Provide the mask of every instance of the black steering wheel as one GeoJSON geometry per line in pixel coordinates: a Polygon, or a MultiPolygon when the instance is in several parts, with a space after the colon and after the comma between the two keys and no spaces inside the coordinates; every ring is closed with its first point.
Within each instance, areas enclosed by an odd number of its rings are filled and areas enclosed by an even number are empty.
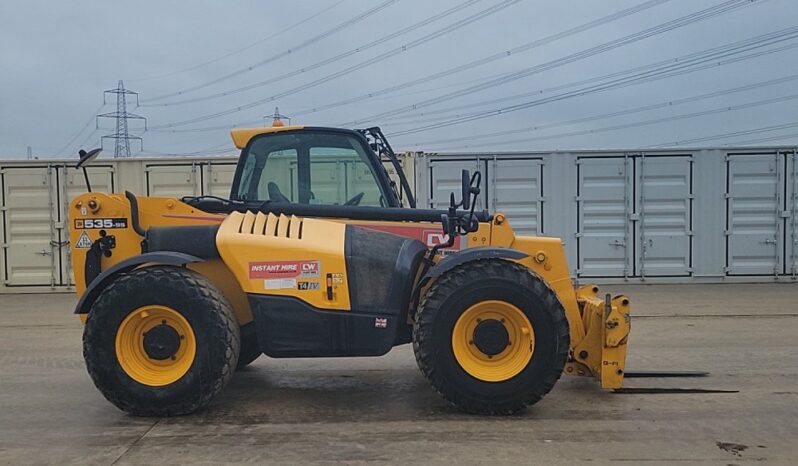
{"type": "Polygon", "coordinates": [[[348,200],[344,205],[349,206],[355,206],[359,205],[365,193],[364,192],[360,192],[348,200]]]}

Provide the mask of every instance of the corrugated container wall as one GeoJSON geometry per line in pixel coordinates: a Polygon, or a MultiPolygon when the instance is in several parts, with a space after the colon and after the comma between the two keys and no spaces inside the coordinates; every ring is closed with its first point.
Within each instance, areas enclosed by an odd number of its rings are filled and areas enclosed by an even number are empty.
{"type": "MultiPolygon", "coordinates": [[[[83,173],[73,168],[75,161],[62,160],[22,160],[0,161],[0,182],[2,186],[0,234],[2,249],[0,260],[0,292],[32,292],[56,290],[71,290],[74,283],[68,239],[68,206],[71,199],[86,190],[83,173]]],[[[122,192],[128,190],[140,195],[170,197],[201,195],[229,196],[238,157],[160,157],[156,158],[100,159],[88,169],[93,191],[122,192]]],[[[386,162],[388,174],[398,182],[394,167],[386,162]]],[[[412,164],[405,168],[412,186],[412,164]]],[[[412,163],[411,159],[402,157],[402,163],[412,163]]]]}
{"type": "Polygon", "coordinates": [[[458,190],[461,169],[480,170],[483,174],[479,207],[506,214],[517,233],[561,237],[576,281],[619,282],[625,281],[660,282],[791,281],[798,279],[798,237],[796,214],[798,207],[798,157],[794,148],[723,149],[686,150],[552,152],[538,153],[454,153],[416,154],[416,192],[421,205],[442,208],[448,206],[449,192],[458,190]]]}
{"type": "MultiPolygon", "coordinates": [[[[459,192],[461,169],[479,170],[484,174],[478,207],[505,213],[518,234],[562,237],[574,275],[578,281],[716,282],[731,281],[793,281],[798,279],[798,156],[793,148],[764,148],[756,149],[728,149],[457,154],[403,153],[401,162],[422,207],[446,208],[450,192],[459,192]]],[[[72,289],[71,258],[67,241],[69,200],[86,189],[83,177],[70,160],[22,161],[0,161],[2,256],[0,260],[0,293],[72,289]]],[[[163,158],[101,159],[89,169],[92,186],[96,191],[131,192],[150,196],[229,195],[237,157],[163,158]]],[[[386,163],[389,174],[396,180],[395,168],[386,163]]]]}

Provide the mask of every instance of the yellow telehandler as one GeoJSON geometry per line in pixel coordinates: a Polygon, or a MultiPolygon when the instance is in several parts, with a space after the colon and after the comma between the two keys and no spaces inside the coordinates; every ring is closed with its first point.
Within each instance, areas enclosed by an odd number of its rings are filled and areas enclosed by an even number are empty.
{"type": "MultiPolygon", "coordinates": [[[[474,209],[481,174],[463,172],[459,202],[453,192],[448,210],[419,209],[397,158],[379,127],[360,130],[278,125],[273,127],[232,130],[232,139],[241,152],[229,198],[206,196],[163,198],[92,192],[86,174],[88,191],[70,202],[70,236],[79,301],[75,311],[85,323],[83,345],[88,372],[101,393],[120,409],[136,415],[161,416],[188,414],[205,405],[228,384],[235,371],[263,354],[273,358],[379,356],[398,345],[412,343],[419,368],[439,395],[466,412],[508,415],[536,402],[551,390],[561,374],[595,377],[603,388],[622,387],[631,308],[627,296],[600,296],[596,285],[574,288],[560,238],[516,236],[505,214],[474,209]],[[400,182],[392,182],[384,163],[393,164],[400,182]]],[[[78,168],[84,168],[98,155],[98,151],[82,152],[78,168]]]]}

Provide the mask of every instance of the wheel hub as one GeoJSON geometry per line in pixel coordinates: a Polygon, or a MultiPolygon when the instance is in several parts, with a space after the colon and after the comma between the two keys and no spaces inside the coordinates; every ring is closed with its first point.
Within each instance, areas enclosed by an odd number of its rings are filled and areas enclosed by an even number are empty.
{"type": "Polygon", "coordinates": [[[452,330],[452,350],[459,366],[468,374],[479,380],[487,382],[501,382],[511,379],[523,371],[532,358],[534,351],[534,329],[529,319],[521,309],[510,302],[499,300],[484,300],[476,303],[464,310],[456,322],[452,330]]]}
{"type": "Polygon", "coordinates": [[[155,360],[165,360],[174,357],[180,346],[180,336],[174,328],[164,323],[161,323],[145,333],[143,343],[144,349],[148,357],[155,360]]]}
{"type": "Polygon", "coordinates": [[[474,345],[483,353],[489,356],[494,356],[503,352],[510,342],[509,334],[505,326],[500,320],[492,319],[487,319],[479,322],[474,330],[473,339],[474,345]]]}
{"type": "Polygon", "coordinates": [[[115,348],[118,363],[127,375],[138,383],[151,386],[164,386],[175,382],[185,375],[193,364],[197,350],[196,338],[190,323],[181,313],[170,307],[158,305],[145,305],[130,312],[117,329],[115,348]]]}

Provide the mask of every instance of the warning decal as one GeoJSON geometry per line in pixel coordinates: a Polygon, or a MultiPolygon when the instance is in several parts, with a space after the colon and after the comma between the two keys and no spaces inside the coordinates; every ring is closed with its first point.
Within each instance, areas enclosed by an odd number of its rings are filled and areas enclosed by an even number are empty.
{"type": "Polygon", "coordinates": [[[88,235],[86,231],[83,231],[76,244],[76,248],[87,249],[91,247],[92,243],[92,241],[88,235]]]}
{"type": "Polygon", "coordinates": [[[271,262],[250,262],[249,267],[249,277],[252,279],[261,278],[265,279],[288,278],[311,278],[320,276],[320,261],[273,261],[271,262]]]}
{"type": "Polygon", "coordinates": [[[299,281],[297,284],[297,289],[300,290],[319,290],[320,288],[320,283],[316,282],[303,281],[299,281]]]}
{"type": "Polygon", "coordinates": [[[265,289],[269,290],[284,289],[292,289],[297,287],[297,283],[296,279],[290,278],[283,278],[281,279],[264,279],[264,285],[265,289]]]}

